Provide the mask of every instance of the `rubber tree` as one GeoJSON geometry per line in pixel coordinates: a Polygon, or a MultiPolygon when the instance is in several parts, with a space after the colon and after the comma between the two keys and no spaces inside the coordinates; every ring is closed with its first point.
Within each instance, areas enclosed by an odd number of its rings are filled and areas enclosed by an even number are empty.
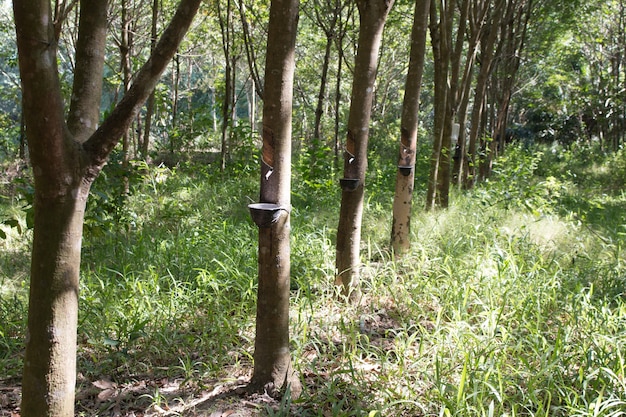
{"type": "Polygon", "coordinates": [[[233,51],[232,34],[233,30],[232,17],[232,0],[226,0],[226,10],[222,12],[219,0],[217,3],[217,10],[222,38],[222,43],[225,61],[224,90],[222,112],[221,141],[221,169],[223,172],[226,166],[228,152],[228,126],[233,122],[232,113],[234,110],[234,89],[233,76],[235,69],[233,64],[236,60],[233,51]]]}
{"type": "Polygon", "coordinates": [[[80,0],[79,35],[75,53],[75,68],[72,98],[66,119],[57,61],[57,45],[51,5],[47,0],[14,0],[13,5],[27,139],[34,178],[34,232],[32,250],[27,335],[22,386],[22,403],[21,412],[23,417],[74,417],[74,394],[76,378],[76,351],[79,277],[82,231],[85,207],[91,185],[105,164],[110,153],[127,129],[158,80],[188,28],[202,0],[182,0],[150,58],[137,73],[132,86],[100,126],[99,122],[107,23],[107,0],[80,0]]]}
{"type": "Polygon", "coordinates": [[[391,232],[391,244],[395,254],[400,254],[407,251],[410,247],[410,227],[415,171],[415,163],[418,134],[421,85],[424,67],[428,18],[429,14],[430,0],[416,0],[411,36],[411,45],[402,111],[400,137],[400,145],[393,206],[393,216],[391,232]]]}
{"type": "Polygon", "coordinates": [[[324,106],[326,98],[326,93],[332,48],[336,35],[338,22],[345,6],[345,2],[338,0],[314,0],[312,3],[311,12],[306,15],[319,27],[324,34],[325,38],[325,45],[321,71],[320,83],[315,110],[315,117],[313,133],[313,148],[317,147],[321,138],[321,129],[322,117],[324,114],[324,106]]]}
{"type": "Polygon", "coordinates": [[[504,148],[510,103],[517,80],[517,75],[520,67],[522,54],[527,40],[528,26],[534,6],[534,0],[509,0],[504,17],[501,23],[498,49],[494,70],[492,74],[492,90],[496,96],[497,103],[493,103],[492,108],[498,108],[495,123],[492,129],[492,141],[486,146],[488,150],[480,168],[481,178],[486,178],[490,176],[492,169],[493,161],[504,148]]]}
{"type": "Polygon", "coordinates": [[[466,51],[465,67],[461,84],[460,96],[458,99],[458,119],[459,131],[457,142],[453,156],[454,164],[452,176],[456,186],[462,188],[467,148],[466,122],[467,120],[471,94],[470,89],[474,86],[473,79],[476,58],[482,38],[485,36],[484,26],[485,26],[487,13],[490,7],[491,0],[480,0],[470,2],[468,14],[468,44],[466,51]]]}
{"type": "Polygon", "coordinates": [[[295,45],[299,4],[299,0],[271,0],[268,31],[262,124],[262,150],[260,196],[260,204],[250,206],[253,219],[259,227],[258,250],[258,286],[256,320],[256,331],[253,374],[249,386],[250,391],[266,392],[277,397],[288,390],[292,397],[298,397],[301,391],[300,381],[292,367],[289,346],[290,248],[290,197],[292,109],[295,62],[295,45]]]}
{"type": "Polygon", "coordinates": [[[432,0],[430,6],[430,20],[429,24],[434,68],[434,112],[433,135],[433,146],[430,163],[429,177],[426,198],[426,209],[430,210],[438,206],[446,207],[446,203],[442,201],[438,185],[446,174],[445,170],[449,165],[450,151],[449,140],[446,134],[450,130],[447,126],[450,122],[446,115],[448,104],[450,85],[450,61],[452,28],[455,4],[438,0],[432,0]]]}
{"type": "Polygon", "coordinates": [[[480,157],[478,147],[480,136],[485,103],[489,78],[492,70],[495,51],[494,46],[498,38],[498,28],[503,14],[503,10],[506,4],[506,0],[495,0],[487,14],[484,26],[485,35],[481,37],[480,44],[480,57],[479,66],[474,94],[473,105],[470,118],[470,129],[467,150],[464,161],[464,167],[462,175],[463,179],[463,186],[466,190],[472,188],[477,179],[480,162],[480,157]]]}
{"type": "MultiPolygon", "coordinates": [[[[145,160],[147,159],[150,145],[150,137],[152,129],[152,119],[155,111],[156,97],[155,91],[153,90],[147,99],[144,123],[144,129],[143,136],[140,140],[139,150],[141,158],[145,160]]],[[[150,48],[151,53],[155,49],[157,41],[158,33],[157,34],[160,5],[160,0],[153,0],[152,4],[150,48]]]]}
{"type": "Polygon", "coordinates": [[[344,177],[341,181],[342,192],[336,249],[336,277],[335,284],[342,287],[342,295],[358,298],[361,227],[365,185],[365,175],[367,167],[367,151],[369,135],[369,129],[379,51],[385,22],[395,0],[356,0],[360,21],[357,53],[355,60],[351,99],[347,128],[347,136],[344,154],[344,177]]]}
{"type": "Polygon", "coordinates": [[[465,124],[465,113],[468,102],[467,97],[472,80],[472,70],[478,37],[467,33],[471,7],[477,3],[466,0],[455,2],[439,1],[431,5],[431,19],[430,23],[435,72],[435,105],[434,142],[427,196],[427,208],[447,207],[449,203],[449,192],[452,174],[451,163],[453,151],[458,158],[452,147],[453,138],[457,146],[462,124],[465,124]],[[460,117],[459,111],[464,112],[460,117]]]}

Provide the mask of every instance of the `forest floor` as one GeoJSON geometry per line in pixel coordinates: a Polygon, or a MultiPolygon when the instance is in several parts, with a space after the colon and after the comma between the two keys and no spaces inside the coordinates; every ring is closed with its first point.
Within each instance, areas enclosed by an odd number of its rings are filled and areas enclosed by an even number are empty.
{"type": "MultiPolygon", "coordinates": [[[[93,186],[85,220],[81,274],[77,367],[76,413],[77,417],[202,416],[286,416],[319,417],[446,416],[623,417],[626,409],[626,173],[626,151],[610,154],[588,147],[512,148],[495,163],[493,177],[468,192],[453,190],[449,209],[423,212],[422,204],[430,153],[426,148],[418,158],[415,200],[410,251],[398,258],[388,248],[396,166],[376,158],[397,152],[372,152],[363,222],[361,286],[363,298],[350,306],[338,299],[334,285],[334,243],[340,194],[335,174],[304,159],[295,161],[291,218],[291,359],[304,388],[300,398],[276,400],[265,394],[248,394],[245,387],[252,373],[255,325],[258,233],[246,208],[259,192],[255,161],[234,164],[224,174],[209,164],[153,167],[139,164],[133,174],[131,196],[118,198],[122,180],[112,163],[93,186]]],[[[18,417],[28,291],[30,190],[27,178],[16,186],[5,182],[0,203],[0,297],[0,417],[18,417]]]]}

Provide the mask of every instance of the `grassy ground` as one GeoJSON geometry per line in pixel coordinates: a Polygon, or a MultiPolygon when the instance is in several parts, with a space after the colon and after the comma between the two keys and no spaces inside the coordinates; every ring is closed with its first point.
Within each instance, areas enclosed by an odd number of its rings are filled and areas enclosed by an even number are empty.
{"type": "MultiPolygon", "coordinates": [[[[454,192],[449,210],[425,213],[422,209],[423,176],[417,181],[411,252],[396,260],[388,250],[394,169],[373,158],[368,186],[362,249],[364,297],[357,306],[337,302],[332,284],[339,195],[334,170],[316,166],[306,158],[299,162],[293,185],[292,240],[292,352],[306,391],[298,401],[277,403],[265,397],[245,398],[237,390],[251,376],[256,290],[256,230],[245,207],[258,196],[257,165],[238,164],[222,175],[211,166],[183,165],[175,169],[139,167],[132,194],[125,202],[114,198],[115,172],[110,172],[95,184],[85,226],[79,329],[79,383],[77,412],[81,415],[137,415],[464,416],[620,416],[626,409],[626,283],[624,247],[626,155],[606,156],[589,149],[514,149],[499,161],[494,178],[469,193],[454,192]]],[[[29,236],[19,191],[8,193],[2,201],[2,219],[18,219],[21,227],[1,226],[8,236],[0,242],[0,379],[0,416],[14,404],[19,391],[26,305],[29,236]]],[[[425,152],[417,171],[424,172],[425,152]]]]}

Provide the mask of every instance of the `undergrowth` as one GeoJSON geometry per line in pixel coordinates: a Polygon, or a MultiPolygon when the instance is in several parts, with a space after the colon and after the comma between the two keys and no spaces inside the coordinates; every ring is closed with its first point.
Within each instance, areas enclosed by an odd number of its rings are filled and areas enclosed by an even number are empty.
{"type": "MultiPolygon", "coordinates": [[[[333,286],[334,246],[339,200],[336,172],[301,159],[293,183],[292,238],[292,353],[305,389],[301,398],[264,410],[267,415],[338,416],[620,416],[626,409],[626,326],[624,234],[626,200],[619,187],[606,182],[625,180],[615,159],[590,150],[513,147],[496,164],[493,177],[470,192],[454,191],[450,210],[424,212],[416,189],[411,251],[397,258],[388,249],[392,192],[385,187],[394,171],[373,164],[368,183],[362,250],[363,299],[356,306],[338,302],[333,286]]],[[[220,174],[212,166],[184,165],[174,168],[138,165],[130,195],[116,199],[103,180],[95,184],[86,219],[81,277],[78,366],[83,384],[104,377],[121,382],[139,376],[182,378],[191,390],[202,390],[214,380],[250,377],[254,339],[257,231],[245,207],[258,196],[256,169],[233,169],[220,174]]],[[[19,377],[25,325],[29,234],[19,198],[2,201],[2,216],[19,220],[23,228],[3,226],[0,282],[0,365],[5,377],[19,377]]],[[[419,177],[416,186],[421,188],[426,179],[419,177]]]]}

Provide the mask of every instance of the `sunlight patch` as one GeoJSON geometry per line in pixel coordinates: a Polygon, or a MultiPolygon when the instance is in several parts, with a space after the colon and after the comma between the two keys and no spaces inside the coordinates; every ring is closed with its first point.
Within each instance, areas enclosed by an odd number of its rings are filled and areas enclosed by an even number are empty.
{"type": "Polygon", "coordinates": [[[506,223],[499,229],[504,235],[515,236],[520,235],[528,237],[531,242],[547,250],[553,250],[557,248],[559,244],[568,240],[570,231],[566,223],[556,217],[550,216],[537,216],[517,214],[510,217],[506,223]]]}

